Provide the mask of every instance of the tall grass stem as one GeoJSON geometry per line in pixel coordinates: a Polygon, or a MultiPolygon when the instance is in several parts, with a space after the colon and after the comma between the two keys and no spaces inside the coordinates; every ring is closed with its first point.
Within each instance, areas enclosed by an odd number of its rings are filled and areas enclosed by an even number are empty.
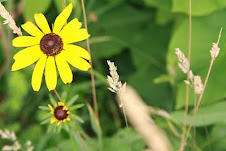
{"type": "MultiPolygon", "coordinates": [[[[94,106],[95,114],[98,120],[99,120],[98,108],[97,103],[96,93],[95,82],[94,71],[93,71],[92,56],[90,60],[91,68],[91,76],[92,88],[93,102],[94,106]]],[[[84,20],[85,27],[87,30],[88,31],[87,23],[86,14],[84,3],[84,0],[81,0],[82,7],[84,20]]],[[[91,52],[90,48],[89,37],[86,41],[87,47],[87,49],[91,57],[91,52]]]]}

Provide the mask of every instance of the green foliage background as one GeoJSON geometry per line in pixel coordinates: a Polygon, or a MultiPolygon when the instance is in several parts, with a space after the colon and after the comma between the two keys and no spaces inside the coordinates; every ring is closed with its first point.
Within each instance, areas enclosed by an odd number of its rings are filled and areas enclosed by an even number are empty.
{"type": "MultiPolygon", "coordinates": [[[[94,69],[105,77],[109,74],[106,60],[114,61],[118,68],[121,80],[134,87],[144,100],[146,104],[163,109],[169,112],[176,121],[183,122],[183,112],[185,93],[185,75],[177,68],[177,59],[174,52],[176,48],[180,48],[187,55],[189,20],[188,15],[189,11],[188,7],[189,1],[175,0],[87,0],[85,1],[88,18],[88,30],[91,36],[90,40],[94,69]],[[89,16],[94,14],[98,20],[94,20],[89,16]]],[[[192,145],[192,140],[189,140],[187,150],[207,150],[211,145],[211,149],[215,151],[221,151],[226,150],[225,142],[226,138],[225,127],[226,129],[226,104],[225,100],[226,92],[226,84],[225,80],[226,74],[225,48],[226,10],[226,0],[194,0],[192,3],[192,45],[191,68],[195,74],[201,75],[203,82],[211,59],[209,51],[212,47],[212,43],[217,41],[219,30],[223,26],[223,32],[220,44],[221,51],[215,63],[206,88],[202,102],[201,108],[198,112],[194,125],[197,126],[197,143],[195,147],[192,145]],[[209,132],[207,137],[206,129],[209,132]],[[206,142],[209,137],[209,143],[206,142]]],[[[30,84],[33,67],[28,67],[22,70],[14,72],[10,72],[10,66],[7,66],[7,70],[0,80],[0,129],[8,129],[16,131],[18,137],[22,144],[27,140],[31,140],[37,151],[48,150],[46,151],[59,150],[69,151],[72,150],[68,134],[63,131],[59,134],[46,133],[47,127],[39,124],[42,118],[43,112],[37,108],[40,105],[46,106],[49,102],[48,91],[43,81],[40,92],[33,92],[30,84]]],[[[101,78],[96,77],[96,81],[98,104],[100,119],[100,124],[102,128],[103,144],[105,151],[128,151],[128,144],[132,142],[132,147],[134,151],[139,151],[144,150],[145,146],[140,135],[131,128],[126,129],[124,120],[115,101],[114,95],[108,91],[107,86],[101,78]],[[113,121],[113,115],[116,111],[120,113],[120,118],[113,121]],[[131,137],[122,142],[121,140],[128,132],[131,137]]],[[[24,8],[22,14],[19,15],[16,21],[18,26],[29,20],[34,21],[33,17],[34,13],[44,13],[51,25],[62,9],[62,0],[23,0],[24,8]]],[[[64,85],[58,77],[57,91],[61,92],[66,91],[69,95],[68,99],[75,94],[79,95],[78,103],[83,103],[87,102],[92,103],[92,95],[90,77],[89,73],[78,71],[74,69],[74,82],[70,85],[64,85]]],[[[95,133],[91,126],[88,110],[85,106],[83,109],[78,110],[78,115],[84,119],[85,123],[81,125],[91,138],[87,143],[91,151],[98,150],[98,145],[95,133]]],[[[180,146],[180,137],[176,137],[167,125],[166,121],[158,116],[153,116],[157,123],[165,130],[175,151],[180,146]]],[[[81,3],[79,0],[65,0],[68,5],[71,1],[74,7],[70,19],[77,18],[83,22],[81,3]]],[[[16,0],[12,5],[9,0],[3,3],[8,10],[14,6],[15,10],[18,8],[19,0],[16,0]]],[[[1,46],[0,57],[0,67],[7,61],[4,55],[3,49],[1,46]]],[[[194,103],[194,97],[191,92],[189,104],[191,107],[191,113],[188,118],[191,119],[192,113],[192,106],[194,103]]],[[[11,52],[8,54],[14,54],[19,51],[11,46],[11,52]]],[[[84,41],[79,43],[82,47],[87,47],[84,41]]],[[[181,132],[180,125],[174,125],[178,131],[181,132]]],[[[0,148],[5,144],[0,140],[0,148]]],[[[4,26],[6,33],[8,28],[4,26]]],[[[10,65],[14,62],[10,59],[10,65]]],[[[78,139],[75,133],[74,139],[78,139]]]]}

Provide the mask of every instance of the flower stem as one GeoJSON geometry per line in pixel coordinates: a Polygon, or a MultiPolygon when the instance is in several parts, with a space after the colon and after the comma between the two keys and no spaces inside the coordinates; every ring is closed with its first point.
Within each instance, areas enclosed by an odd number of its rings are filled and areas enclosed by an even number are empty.
{"type": "MultiPolygon", "coordinates": [[[[186,85],[186,95],[185,106],[184,117],[183,128],[183,132],[181,136],[181,148],[183,148],[183,146],[185,139],[186,130],[187,116],[188,112],[189,100],[189,96],[190,86],[188,85],[186,85]]],[[[191,0],[189,0],[189,33],[188,48],[188,60],[190,63],[191,57],[191,38],[192,30],[191,26],[192,22],[191,15],[191,0]]],[[[189,76],[187,74],[187,81],[189,80],[189,76]]]]}
{"type": "Polygon", "coordinates": [[[76,146],[72,135],[72,131],[71,133],[69,133],[72,146],[73,147],[73,151],[76,151],[76,146]]]}
{"type": "MultiPolygon", "coordinates": [[[[96,93],[95,82],[93,67],[92,60],[92,56],[90,60],[91,68],[91,78],[92,86],[93,102],[94,106],[95,114],[98,120],[99,120],[98,110],[97,103],[96,93]]],[[[86,15],[86,13],[84,4],[84,0],[81,0],[83,13],[85,27],[88,32],[87,22],[86,15]]],[[[86,41],[87,47],[87,49],[91,57],[91,52],[90,48],[89,37],[86,41]]]]}
{"type": "Polygon", "coordinates": [[[55,88],[54,91],[58,99],[61,101],[61,98],[59,94],[55,88]]]}

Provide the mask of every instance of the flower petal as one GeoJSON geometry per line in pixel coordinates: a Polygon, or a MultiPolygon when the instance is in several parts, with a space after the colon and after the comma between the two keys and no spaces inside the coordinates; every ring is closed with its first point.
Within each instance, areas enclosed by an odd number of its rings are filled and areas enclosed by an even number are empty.
{"type": "Polygon", "coordinates": [[[71,44],[65,44],[63,48],[64,50],[68,51],[78,57],[80,57],[86,59],[90,61],[90,55],[84,48],[71,44]]]}
{"type": "Polygon", "coordinates": [[[63,26],[66,22],[72,11],[72,3],[70,3],[58,16],[55,21],[54,24],[53,32],[57,34],[59,33],[63,26]]]}
{"type": "Polygon", "coordinates": [[[62,122],[63,121],[59,121],[57,124],[58,127],[62,122]]]}
{"type": "Polygon", "coordinates": [[[63,43],[65,44],[72,43],[84,40],[90,37],[90,36],[87,31],[87,30],[83,28],[84,29],[74,30],[70,32],[65,32],[64,37],[62,37],[63,43]]]}
{"type": "Polygon", "coordinates": [[[56,88],[57,82],[57,76],[55,62],[55,58],[53,56],[49,56],[47,59],[45,71],[45,78],[47,87],[49,91],[54,90],[56,88]]]}
{"type": "Polygon", "coordinates": [[[33,36],[38,37],[43,37],[44,34],[31,22],[29,21],[24,24],[20,26],[28,33],[33,36]]]}
{"type": "Polygon", "coordinates": [[[65,26],[60,32],[59,35],[63,38],[67,36],[69,32],[70,34],[71,32],[79,30],[81,28],[82,24],[83,23],[79,22],[77,18],[76,18],[72,20],[66,25],[65,26]]]}
{"type": "Polygon", "coordinates": [[[73,78],[72,72],[68,64],[64,58],[64,55],[63,57],[61,53],[57,55],[56,58],[56,63],[60,76],[62,80],[65,84],[70,83],[72,82],[73,78]]]}
{"type": "MultiPolygon", "coordinates": [[[[46,55],[42,54],[41,57],[37,63],[34,69],[32,76],[32,87],[34,91],[39,91],[40,89],[43,75],[46,61],[47,57],[46,55]]],[[[51,111],[51,113],[53,109],[51,108],[50,107],[51,111]]]]}
{"type": "Polygon", "coordinates": [[[58,121],[54,116],[50,121],[50,124],[52,124],[58,121]]]}
{"type": "Polygon", "coordinates": [[[71,53],[68,51],[63,51],[60,53],[64,53],[62,54],[66,57],[65,58],[67,61],[68,62],[73,66],[81,70],[86,71],[92,66],[85,60],[75,55],[73,54],[75,53],[71,53]]]}
{"type": "Polygon", "coordinates": [[[21,69],[26,67],[32,64],[37,61],[40,57],[42,53],[40,49],[39,45],[34,45],[36,46],[32,46],[24,49],[20,51],[16,54],[15,54],[13,58],[15,59],[15,61],[13,65],[12,64],[12,68],[11,70],[13,71],[21,69]]]}
{"type": "Polygon", "coordinates": [[[38,26],[43,32],[45,34],[47,34],[51,32],[49,25],[45,16],[41,13],[37,14],[35,14],[34,17],[35,21],[38,26]]]}
{"type": "Polygon", "coordinates": [[[48,106],[51,111],[51,115],[54,111],[53,107],[49,104],[48,105],[48,106]]]}
{"type": "Polygon", "coordinates": [[[13,39],[12,44],[14,47],[26,47],[36,45],[40,43],[41,38],[29,36],[19,36],[21,37],[17,37],[13,39]]]}

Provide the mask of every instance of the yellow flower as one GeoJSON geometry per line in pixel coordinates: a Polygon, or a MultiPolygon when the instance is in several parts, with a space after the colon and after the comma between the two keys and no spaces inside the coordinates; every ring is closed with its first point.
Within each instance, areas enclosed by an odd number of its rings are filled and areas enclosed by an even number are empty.
{"type": "Polygon", "coordinates": [[[58,122],[57,125],[58,126],[63,122],[70,121],[69,114],[71,113],[68,111],[68,107],[65,106],[63,102],[58,102],[58,103],[54,108],[49,104],[48,103],[49,108],[51,111],[50,113],[54,116],[50,121],[51,125],[52,124],[56,122],[58,122]]]}
{"type": "Polygon", "coordinates": [[[14,58],[15,62],[12,66],[12,72],[26,67],[36,62],[37,62],[33,72],[31,81],[32,87],[34,91],[39,91],[41,85],[43,74],[45,68],[45,79],[47,87],[49,91],[55,89],[57,84],[57,75],[56,66],[62,81],[66,84],[72,82],[73,78],[72,72],[70,68],[69,64],[81,70],[86,71],[91,67],[87,60],[90,61],[90,56],[88,52],[84,49],[78,46],[71,44],[80,41],[87,39],[90,35],[88,34],[87,30],[81,27],[81,22],[76,18],[72,20],[67,24],[65,24],[72,11],[72,4],[69,4],[60,14],[56,19],[54,23],[52,33],[44,15],[40,13],[34,15],[35,23],[36,21],[37,27],[31,22],[29,21],[22,25],[22,28],[32,36],[23,36],[15,38],[12,42],[13,46],[18,47],[28,47],[15,54],[13,58],[14,58]]]}

